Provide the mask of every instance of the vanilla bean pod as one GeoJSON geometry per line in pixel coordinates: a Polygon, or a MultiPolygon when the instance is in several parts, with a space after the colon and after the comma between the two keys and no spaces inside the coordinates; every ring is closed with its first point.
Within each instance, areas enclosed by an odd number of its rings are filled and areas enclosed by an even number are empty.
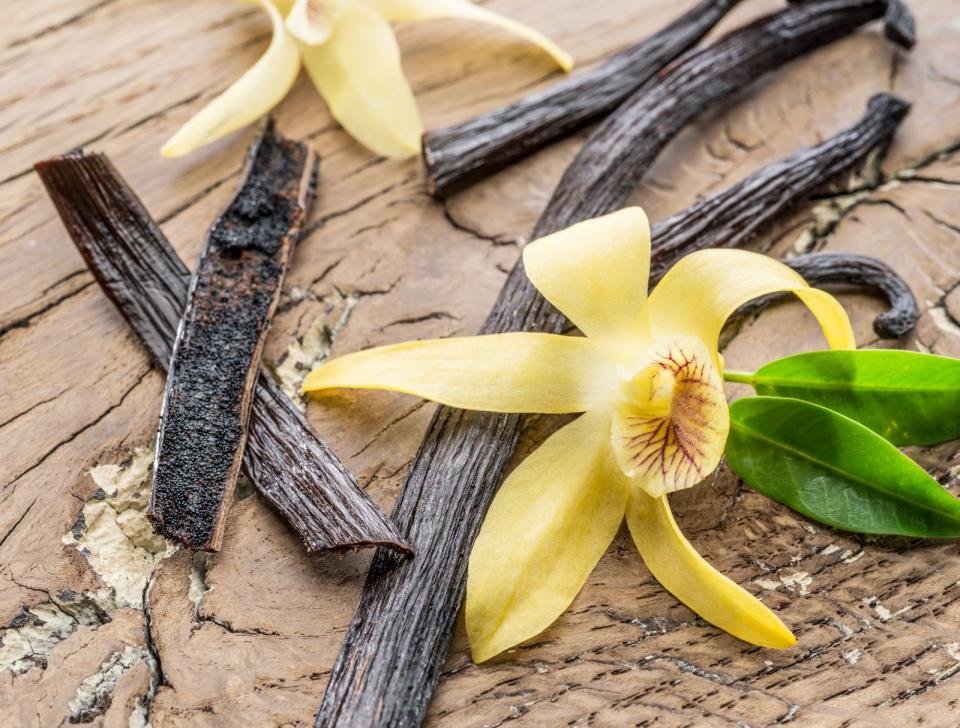
{"type": "MultiPolygon", "coordinates": [[[[69,233],[101,287],[123,315],[157,363],[166,369],[171,357],[177,326],[186,302],[190,273],[134,193],[103,154],[73,154],[39,163],[36,168],[69,233]]],[[[250,432],[242,465],[257,491],[296,530],[309,552],[381,545],[409,554],[409,547],[386,516],[366,495],[336,457],[312,431],[304,417],[269,375],[260,371],[249,423],[250,432]]]]}
{"type": "Polygon", "coordinates": [[[601,66],[567,78],[544,90],[533,93],[505,107],[496,109],[459,124],[427,132],[423,139],[423,155],[432,193],[443,197],[456,189],[482,178],[575,132],[609,113],[671,61],[692,47],[722,19],[740,0],[702,0],[699,4],[651,36],[617,54],[601,66]]]}
{"type": "Polygon", "coordinates": [[[314,195],[318,158],[304,143],[290,141],[277,134],[273,121],[268,120],[251,146],[242,182],[234,197],[209,230],[194,271],[171,358],[160,419],[152,492],[147,513],[156,531],[192,549],[219,551],[246,441],[248,420],[262,352],[292,254],[314,195]]]}
{"type": "MultiPolygon", "coordinates": [[[[791,205],[807,197],[826,181],[866,160],[870,156],[884,152],[899,124],[911,107],[907,102],[891,94],[881,93],[871,98],[865,115],[858,122],[822,143],[800,151],[769,165],[741,182],[654,225],[652,231],[653,249],[650,286],[654,285],[678,259],[696,250],[715,247],[739,247],[746,243],[764,226],[791,205]]],[[[883,338],[900,338],[912,329],[919,315],[916,302],[909,288],[894,271],[875,259],[861,256],[805,256],[784,262],[798,270],[812,285],[839,283],[878,288],[890,303],[890,309],[878,315],[874,322],[874,331],[883,338]],[[824,264],[828,261],[835,263],[834,269],[824,264]]]]}
{"type": "MultiPolygon", "coordinates": [[[[384,549],[376,552],[356,611],[335,664],[315,722],[319,728],[410,726],[421,724],[438,679],[464,593],[469,552],[488,507],[501,484],[522,430],[523,416],[459,410],[440,405],[436,411],[392,514],[418,555],[405,564],[384,549]]],[[[593,134],[565,174],[536,227],[534,238],[622,207],[654,157],[685,123],[712,103],[792,57],[853,31],[857,26],[887,13],[887,35],[908,46],[912,36],[910,17],[896,0],[812,0],[752,24],[699,53],[686,56],[639,90],[593,134]],[[682,98],[666,98],[657,86],[680,73],[686,80],[682,98]],[[653,114],[643,100],[648,93],[658,99],[653,114]],[[635,147],[643,150],[639,156],[624,152],[635,147]]],[[[561,332],[567,322],[532,288],[519,261],[511,272],[480,334],[520,331],[561,332]]],[[[672,92],[678,88],[671,80],[666,87],[672,92]]]]}
{"type": "Polygon", "coordinates": [[[564,175],[537,226],[534,238],[565,227],[571,219],[589,219],[620,205],[631,194],[664,146],[690,121],[713,104],[727,98],[770,71],[804,53],[852,33],[865,23],[883,16],[886,35],[907,49],[913,45],[913,19],[899,0],[805,0],[782,11],[763,18],[730,33],[704,49],[690,51],[641,88],[599,126],[564,175]],[[596,153],[599,148],[605,148],[605,154],[596,153]]]}
{"type": "MultiPolygon", "coordinates": [[[[877,316],[874,322],[874,330],[882,338],[899,338],[910,332],[916,323],[919,313],[915,297],[906,282],[887,264],[873,257],[844,253],[814,253],[782,261],[802,276],[813,286],[820,287],[837,284],[877,289],[889,302],[889,308],[877,316]]],[[[756,314],[778,296],[770,296],[751,301],[737,311],[738,316],[756,314]]]]}

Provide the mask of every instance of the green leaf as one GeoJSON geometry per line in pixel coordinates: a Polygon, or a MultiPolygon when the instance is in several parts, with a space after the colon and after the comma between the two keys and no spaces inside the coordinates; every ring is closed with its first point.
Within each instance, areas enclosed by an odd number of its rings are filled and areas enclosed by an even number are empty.
{"type": "Polygon", "coordinates": [[[759,396],[737,400],[730,406],[731,428],[725,454],[732,469],[755,490],[807,516],[831,526],[855,532],[926,537],[960,537],[960,501],[949,493],[912,460],[870,429],[829,409],[796,399],[759,396]]]}
{"type": "Polygon", "coordinates": [[[824,351],[801,354],[774,361],[760,368],[751,380],[758,394],[796,398],[822,405],[858,421],[897,445],[929,445],[960,437],[960,360],[914,352],[894,350],[864,350],[860,351],[824,351]]]}

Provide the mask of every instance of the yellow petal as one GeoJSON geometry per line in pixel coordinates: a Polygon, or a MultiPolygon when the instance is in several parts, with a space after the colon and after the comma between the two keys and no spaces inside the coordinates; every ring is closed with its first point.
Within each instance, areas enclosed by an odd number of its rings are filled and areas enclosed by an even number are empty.
{"type": "Polygon", "coordinates": [[[721,377],[706,346],[695,337],[673,337],[659,340],[638,363],[630,379],[624,382],[615,406],[612,429],[613,446],[619,465],[635,486],[655,497],[695,485],[716,469],[722,457],[729,428],[729,415],[721,377]]]}
{"type": "Polygon", "coordinates": [[[530,27],[474,4],[468,0],[375,0],[376,6],[385,17],[392,21],[400,22],[426,20],[438,18],[460,18],[489,24],[501,28],[537,45],[552,57],[564,71],[569,72],[574,64],[572,56],[544,35],[530,27]]]}
{"type": "Polygon", "coordinates": [[[510,475],[493,501],[470,556],[466,600],[466,625],[474,661],[481,662],[543,631],[569,606],[616,534],[623,519],[628,487],[609,450],[609,411],[597,410],[589,412],[554,434],[510,475]]]}
{"type": "Polygon", "coordinates": [[[269,0],[257,0],[259,5],[269,14],[273,28],[272,40],[265,54],[246,73],[187,122],[162,148],[161,153],[167,157],[178,157],[189,153],[226,135],[254,121],[268,112],[284,98],[296,80],[300,66],[300,58],[296,43],[285,30],[282,15],[269,0]]]}
{"type": "Polygon", "coordinates": [[[299,0],[270,0],[273,4],[281,13],[285,17],[289,14],[293,7],[299,0]]]}
{"type": "Polygon", "coordinates": [[[306,45],[317,45],[327,41],[331,35],[333,30],[330,16],[319,0],[296,0],[286,16],[285,25],[289,33],[306,45]]]}
{"type": "Polygon", "coordinates": [[[586,411],[593,403],[604,401],[615,382],[615,371],[586,338],[533,333],[508,333],[495,335],[409,342],[357,352],[327,362],[309,374],[304,383],[304,392],[333,388],[373,388],[404,392],[463,409],[503,412],[570,413],[586,411]]]}
{"type": "Polygon", "coordinates": [[[742,305],[755,298],[774,293],[793,292],[804,302],[819,321],[830,347],[838,349],[856,348],[855,340],[847,315],[837,300],[827,293],[810,287],[795,271],[767,256],[740,250],[703,250],[685,257],[670,269],[650,295],[649,312],[653,335],[695,335],[716,353],[721,329],[731,314],[742,305]]]}
{"type": "MultiPolygon", "coordinates": [[[[613,341],[640,347],[648,343],[648,322],[645,304],[650,261],[650,232],[646,216],[640,207],[632,207],[583,222],[532,242],[523,249],[523,261],[527,275],[540,292],[587,335],[605,343],[613,341]]],[[[626,359],[639,352],[629,351],[624,354],[626,359]]]]}
{"type": "Polygon", "coordinates": [[[315,86],[328,105],[333,116],[356,140],[379,155],[395,158],[408,157],[419,153],[422,128],[419,114],[412,91],[403,73],[396,39],[386,20],[369,8],[352,3],[341,8],[332,35],[325,43],[315,46],[301,45],[303,62],[315,86]]]}
{"type": "Polygon", "coordinates": [[[627,522],[633,538],[645,563],[658,581],[676,597],[707,621],[743,640],[763,647],[784,648],[795,645],[796,639],[775,614],[741,587],[714,569],[696,552],[677,527],[665,496],[654,498],[639,490],[633,490],[627,510],[627,522]]]}

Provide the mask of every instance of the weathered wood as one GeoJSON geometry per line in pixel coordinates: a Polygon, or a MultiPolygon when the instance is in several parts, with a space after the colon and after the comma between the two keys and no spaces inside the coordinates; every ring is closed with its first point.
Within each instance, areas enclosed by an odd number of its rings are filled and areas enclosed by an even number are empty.
{"type": "MultiPolygon", "coordinates": [[[[443,406],[437,410],[392,513],[420,558],[402,565],[383,549],[376,553],[364,590],[316,718],[315,726],[401,726],[419,723],[427,711],[466,587],[466,559],[488,507],[500,485],[521,434],[524,418],[518,415],[462,411],[443,406]]],[[[751,24],[705,50],[681,60],[622,105],[593,133],[563,176],[533,231],[534,238],[621,208],[655,156],[689,119],[720,99],[738,84],[808,49],[848,33],[862,23],[883,13],[885,3],[831,0],[806,4],[751,24]],[[667,112],[674,107],[681,110],[665,119],[652,112],[667,112]]],[[[512,270],[480,333],[489,334],[511,331],[562,332],[567,320],[544,300],[528,280],[520,260],[512,270]]],[[[886,143],[906,111],[903,102],[882,96],[874,105],[871,122],[880,130],[865,149],[852,147],[855,162],[876,145],[886,143]]],[[[765,189],[753,189],[746,183],[747,201],[733,195],[731,208],[717,207],[713,226],[722,229],[740,216],[741,209],[758,207],[768,201],[765,189]]],[[[783,192],[804,197],[810,190],[810,181],[783,192]]],[[[810,163],[803,155],[791,159],[802,170],[810,163]]],[[[774,213],[786,205],[771,203],[774,213]]]]}
{"type": "Polygon", "coordinates": [[[423,156],[431,192],[442,197],[533,153],[605,116],[674,59],[692,47],[720,21],[740,0],[703,0],[697,5],[659,31],[616,55],[603,65],[561,81],[510,104],[458,124],[425,132],[423,140],[423,156]]]}
{"type": "MultiPolygon", "coordinates": [[[[310,725],[361,591],[370,553],[308,556],[295,533],[256,491],[232,506],[222,550],[199,561],[182,550],[151,571],[148,622],[138,605],[97,612],[91,603],[115,584],[104,548],[130,547],[121,575],[149,556],[116,528],[137,513],[96,492],[148,465],[165,377],[92,278],[30,167],[35,161],[80,146],[107,153],[149,208],[182,261],[196,261],[204,230],[233,194],[253,128],[174,163],[156,151],[176,129],[259,58],[269,43],[269,23],[250,4],[203,0],[188,4],[158,0],[7,2],[0,32],[0,180],[0,236],[0,331],[0,406],[0,653],[25,629],[43,633],[44,612],[65,592],[82,623],[63,618],[22,675],[0,669],[0,705],[12,726],[61,725],[80,686],[119,650],[153,649],[160,663],[142,659],[101,685],[100,721],[109,728],[145,718],[155,728],[310,725]],[[63,545],[75,526],[85,545],[63,545]]],[[[472,664],[461,621],[425,723],[432,728],[647,724],[658,728],[799,725],[956,727],[960,573],[957,544],[869,541],[817,526],[745,488],[723,467],[704,486],[670,497],[680,528],[714,566],[763,600],[798,634],[798,646],[782,652],[752,649],[700,621],[653,580],[624,532],[617,537],[569,611],[536,641],[487,664],[472,664]]],[[[879,22],[787,65],[692,122],[662,153],[630,200],[661,221],[801,148],[817,144],[857,120],[871,95],[888,89],[913,103],[882,166],[843,176],[753,239],[749,248],[780,256],[809,252],[874,255],[895,268],[916,294],[922,315],[915,331],[895,346],[960,357],[960,234],[960,153],[960,72],[954,2],[910,0],[917,17],[917,46],[907,54],[885,41],[879,22]]],[[[336,126],[304,76],[276,112],[281,130],[315,147],[325,160],[319,195],[293,264],[262,360],[291,395],[312,362],[376,345],[476,333],[553,188],[584,138],[582,133],[512,165],[440,205],[426,194],[420,161],[376,161],[336,126]]],[[[509,35],[475,24],[440,21],[398,27],[403,64],[428,129],[453,124],[553,85],[560,77],[551,61],[509,35]]],[[[344,392],[307,405],[306,417],[375,501],[390,508],[435,408],[396,393],[344,392]]],[[[532,25],[561,43],[586,70],[668,24],[698,0],[612,0],[585,8],[582,0],[485,0],[484,5],[532,25]]],[[[788,301],[744,322],[723,353],[731,369],[753,369],[773,358],[824,346],[819,328],[800,304],[788,301]]],[[[884,305],[875,296],[837,289],[862,346],[879,346],[871,324],[884,305]]],[[[954,494],[960,486],[956,443],[914,454],[954,494]]],[[[783,0],[740,2],[705,41],[784,6],[783,0]]],[[[551,419],[523,434],[515,463],[550,431],[551,419]]]]}
{"type": "MultiPolygon", "coordinates": [[[[73,154],[37,164],[37,169],[72,238],[99,283],[130,324],[157,363],[166,369],[171,359],[178,324],[188,295],[190,274],[137,197],[104,155],[73,154]]],[[[268,374],[260,370],[252,407],[249,438],[243,457],[244,468],[259,493],[290,522],[309,552],[381,545],[408,553],[408,547],[381,510],[369,500],[336,456],[313,434],[304,418],[268,374]]]]}

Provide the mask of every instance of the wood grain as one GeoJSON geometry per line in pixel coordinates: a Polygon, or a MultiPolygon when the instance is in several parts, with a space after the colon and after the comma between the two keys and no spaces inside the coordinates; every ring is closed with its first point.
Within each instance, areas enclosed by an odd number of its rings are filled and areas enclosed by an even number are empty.
{"type": "MultiPolygon", "coordinates": [[[[195,261],[203,232],[233,191],[252,128],[178,163],[158,157],[163,140],[258,57],[268,44],[269,26],[251,6],[211,0],[183,4],[165,0],[44,0],[4,6],[0,30],[0,344],[0,624],[9,629],[40,618],[21,611],[110,589],[76,546],[61,543],[82,510],[99,505],[91,467],[123,464],[153,438],[163,379],[110,303],[97,291],[29,169],[35,161],[83,144],[112,155],[185,261],[195,261]]],[[[570,611],[533,643],[484,666],[471,665],[460,625],[426,723],[437,726],[552,725],[765,726],[788,720],[803,726],[958,725],[960,574],[958,544],[863,540],[818,527],[742,487],[724,469],[700,488],[672,499],[682,528],[708,560],[771,605],[799,635],[799,646],[782,653],[751,649],[698,620],[653,581],[623,534],[615,541],[570,611]]],[[[723,111],[706,113],[671,142],[632,197],[658,221],[797,149],[817,143],[857,120],[873,93],[892,90],[914,104],[883,164],[822,192],[752,244],[760,250],[852,252],[879,256],[907,278],[923,310],[917,332],[899,345],[960,357],[960,30],[950,1],[912,0],[919,42],[909,54],[891,47],[875,24],[732,95],[723,111]]],[[[124,726],[141,701],[153,726],[310,725],[358,596],[368,561],[363,555],[311,557],[256,494],[232,506],[221,552],[195,564],[184,552],[160,561],[150,580],[147,610],[127,606],[78,624],[25,673],[0,673],[0,702],[20,726],[64,722],[79,686],[126,644],[156,654],[121,672],[110,704],[89,721],[124,726]]],[[[264,363],[295,374],[314,357],[414,338],[476,333],[524,239],[584,136],[558,144],[440,204],[428,197],[419,163],[373,160],[336,127],[304,77],[276,114],[286,134],[307,139],[324,156],[324,177],[266,347],[264,363]]],[[[401,28],[402,57],[428,127],[447,125],[504,104],[558,79],[548,59],[493,29],[449,21],[401,28]]],[[[309,404],[309,420],[381,505],[389,509],[435,408],[403,395],[357,392],[309,404]]],[[[585,69],[661,27],[695,2],[611,0],[587,12],[575,0],[490,0],[488,6],[535,25],[571,50],[585,69]]],[[[781,305],[745,325],[724,354],[732,367],[746,368],[778,355],[821,345],[815,326],[797,306],[781,305]]],[[[955,493],[960,458],[956,442],[917,455],[955,493]]],[[[871,297],[844,294],[861,345],[876,345],[871,321],[882,305],[871,297]]],[[[778,0],[742,2],[714,31],[713,37],[781,6],[778,0]]],[[[521,457],[556,424],[547,417],[521,436],[521,457]]]]}

